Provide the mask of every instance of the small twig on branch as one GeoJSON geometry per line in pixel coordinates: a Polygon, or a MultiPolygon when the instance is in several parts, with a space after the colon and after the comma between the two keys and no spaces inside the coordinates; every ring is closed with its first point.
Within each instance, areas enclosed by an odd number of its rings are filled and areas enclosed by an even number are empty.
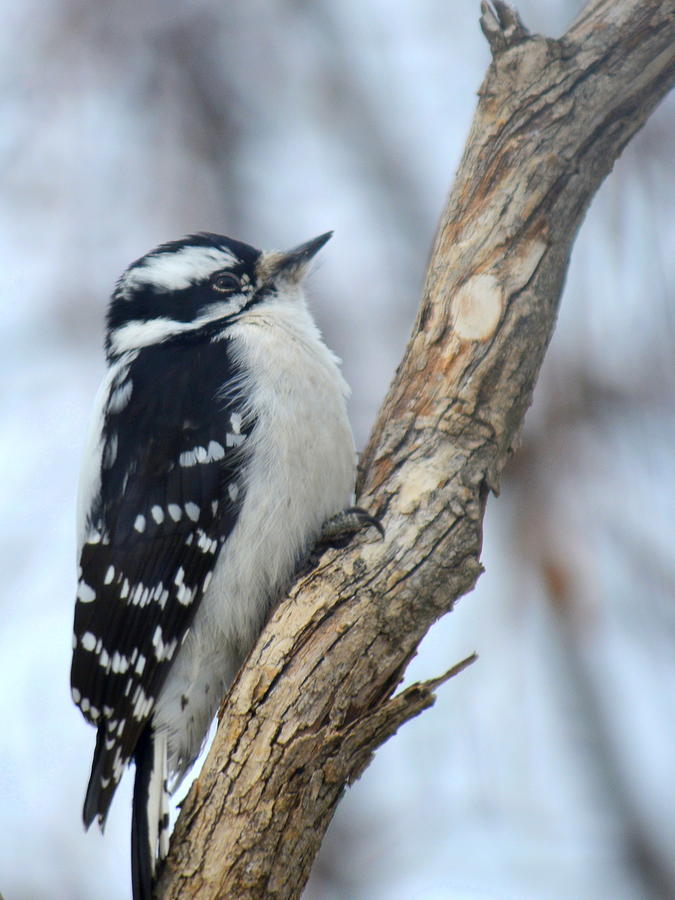
{"type": "Polygon", "coordinates": [[[529,37],[529,33],[523,24],[516,10],[500,0],[495,0],[491,3],[481,0],[481,11],[480,26],[491,48],[493,55],[501,52],[510,46],[514,46],[518,43],[525,40],[529,37]]]}

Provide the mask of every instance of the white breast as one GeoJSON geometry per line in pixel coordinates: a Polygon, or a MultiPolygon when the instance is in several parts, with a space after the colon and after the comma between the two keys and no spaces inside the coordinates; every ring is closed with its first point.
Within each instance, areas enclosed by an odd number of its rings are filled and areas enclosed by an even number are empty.
{"type": "Polygon", "coordinates": [[[243,389],[256,418],[246,476],[246,494],[238,522],[222,550],[212,580],[158,702],[155,717],[155,724],[169,728],[170,769],[183,771],[197,753],[218,702],[257,637],[270,606],[288,586],[299,558],[311,548],[327,518],[351,504],[355,472],[355,449],[346,410],[347,386],[338,368],[338,360],[325,345],[301,298],[278,299],[253,309],[228,331],[234,353],[247,375],[243,389]]]}

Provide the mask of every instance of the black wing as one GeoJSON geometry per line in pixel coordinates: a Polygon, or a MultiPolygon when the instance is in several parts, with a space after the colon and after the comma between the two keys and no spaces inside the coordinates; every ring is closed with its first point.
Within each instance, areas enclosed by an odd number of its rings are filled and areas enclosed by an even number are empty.
{"type": "Polygon", "coordinates": [[[254,424],[237,389],[242,377],[234,365],[228,341],[185,336],[142,350],[114,379],[105,408],[100,488],[92,499],[80,561],[81,570],[75,614],[71,681],[73,697],[87,719],[99,728],[84,814],[87,826],[97,814],[103,825],[112,796],[137,742],[213,572],[217,555],[236,522],[243,497],[242,469],[246,452],[246,440],[254,424]]]}

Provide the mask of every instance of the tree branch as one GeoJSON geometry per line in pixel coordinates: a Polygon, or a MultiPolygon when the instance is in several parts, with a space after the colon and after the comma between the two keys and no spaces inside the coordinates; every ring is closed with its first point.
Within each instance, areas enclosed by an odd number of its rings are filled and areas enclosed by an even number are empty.
{"type": "Polygon", "coordinates": [[[211,752],[183,807],[156,895],[163,899],[298,898],[343,789],[362,773],[376,748],[404,722],[433,703],[433,689],[447,677],[394,694],[406,666],[429,627],[472,587],[479,575],[483,512],[489,490],[497,491],[502,470],[514,448],[554,324],[571,247],[588,204],[620,152],[675,80],[675,12],[672,0],[594,0],[559,41],[529,34],[514,11],[498,0],[491,6],[483,2],[481,24],[493,53],[461,164],[436,236],[421,304],[410,342],[363,455],[359,479],[359,503],[381,516],[388,532],[384,543],[360,536],[345,551],[331,551],[276,610],[230,692],[211,752]]]}

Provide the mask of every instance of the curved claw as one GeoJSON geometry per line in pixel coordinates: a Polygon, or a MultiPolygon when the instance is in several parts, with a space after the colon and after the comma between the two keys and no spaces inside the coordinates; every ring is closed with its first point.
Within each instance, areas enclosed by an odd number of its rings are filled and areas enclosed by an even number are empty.
{"type": "Polygon", "coordinates": [[[371,515],[365,510],[359,507],[349,507],[334,515],[324,523],[321,534],[307,558],[301,561],[293,578],[298,578],[308,574],[316,567],[324,551],[329,547],[337,549],[346,547],[349,542],[358,532],[367,527],[375,527],[383,540],[385,536],[385,530],[379,519],[371,515]]]}
{"type": "Polygon", "coordinates": [[[375,527],[383,540],[385,536],[385,530],[379,519],[371,515],[365,510],[359,507],[349,507],[336,514],[324,523],[320,540],[323,542],[330,543],[352,537],[366,527],[375,527]]]}
{"type": "Polygon", "coordinates": [[[352,514],[358,518],[363,528],[370,526],[374,527],[379,533],[383,540],[385,537],[385,529],[379,518],[371,515],[365,510],[359,507],[350,507],[343,512],[352,514]]]}

